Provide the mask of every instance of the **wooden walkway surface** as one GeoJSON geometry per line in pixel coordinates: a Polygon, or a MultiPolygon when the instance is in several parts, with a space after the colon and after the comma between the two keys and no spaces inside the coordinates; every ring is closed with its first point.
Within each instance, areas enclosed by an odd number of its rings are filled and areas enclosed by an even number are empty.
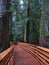
{"type": "Polygon", "coordinates": [[[17,47],[15,44],[14,53],[14,65],[40,65],[36,59],[27,52],[21,48],[17,45],[17,47]]]}

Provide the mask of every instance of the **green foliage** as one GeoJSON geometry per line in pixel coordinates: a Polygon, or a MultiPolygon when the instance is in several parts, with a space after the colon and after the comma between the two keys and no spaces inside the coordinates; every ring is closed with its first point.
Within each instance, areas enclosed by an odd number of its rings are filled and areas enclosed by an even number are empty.
{"type": "Polygon", "coordinates": [[[11,4],[10,10],[12,10],[13,11],[13,18],[12,19],[13,19],[13,22],[12,22],[12,34],[13,34],[13,40],[22,40],[23,41],[24,38],[24,27],[25,27],[25,22],[26,22],[26,13],[27,13],[27,1],[23,0],[23,5],[20,4],[20,0],[16,0],[15,1],[13,0],[13,2],[12,1],[10,2],[11,4]],[[16,17],[14,18],[14,17],[16,17]],[[15,12],[16,12],[16,13],[15,12]],[[14,13],[15,13],[15,14],[14,13]]]}
{"type": "Polygon", "coordinates": [[[28,40],[29,40],[29,42],[35,42],[35,41],[38,41],[40,37],[40,43],[43,37],[48,36],[49,35],[49,32],[46,31],[46,29],[45,29],[45,22],[46,22],[46,0],[9,0],[7,1],[7,0],[3,0],[3,2],[4,4],[3,5],[4,5],[2,8],[3,8],[3,10],[11,10],[12,11],[12,35],[13,35],[13,40],[15,40],[16,41],[17,40],[17,41],[20,40],[20,41],[24,41],[24,35],[26,35],[27,36],[27,32],[29,32],[29,34],[28,34],[28,40]],[[27,31],[27,26],[26,26],[28,23],[27,23],[29,18],[29,25],[28,25],[29,27],[27,31]],[[27,12],[27,9],[29,10],[29,13],[27,12]],[[30,4],[30,6],[27,5],[30,4]],[[42,1],[41,3],[40,1],[42,1]],[[8,5],[10,5],[8,6],[8,5]],[[28,8],[29,7],[29,9],[28,8]],[[28,15],[28,14],[30,14],[28,15]],[[28,31],[28,30],[30,30],[28,31]],[[6,5],[7,5],[7,6],[6,5]],[[26,32],[26,33],[25,32],[26,32]]]}
{"type": "Polygon", "coordinates": [[[31,1],[30,2],[30,30],[31,36],[29,33],[29,42],[33,42],[37,39],[38,41],[39,37],[39,33],[40,25],[41,11],[41,3],[40,5],[38,0],[33,0],[31,1]]]}
{"type": "Polygon", "coordinates": [[[35,42],[36,36],[39,40],[39,33],[40,25],[41,11],[41,3],[40,5],[39,0],[23,0],[23,4],[20,4],[20,0],[11,0],[10,4],[11,3],[10,11],[11,9],[12,11],[17,13],[14,14],[13,12],[13,17],[14,21],[13,19],[12,25],[12,29],[13,39],[16,40],[24,40],[25,28],[27,20],[27,13],[28,3],[30,3],[29,17],[29,22],[30,20],[29,24],[30,22],[29,27],[29,42],[33,42],[33,39],[35,42]],[[14,18],[14,17],[15,17],[16,18],[14,18]],[[31,34],[30,35],[30,33],[31,33],[31,34]]]}

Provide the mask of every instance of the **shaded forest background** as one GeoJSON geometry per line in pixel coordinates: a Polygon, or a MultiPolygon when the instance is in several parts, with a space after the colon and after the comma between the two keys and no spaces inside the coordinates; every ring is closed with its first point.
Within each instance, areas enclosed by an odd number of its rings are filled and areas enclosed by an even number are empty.
{"type": "MultiPolygon", "coordinates": [[[[8,11],[12,12],[8,15],[12,17],[8,17],[11,18],[12,29],[11,27],[12,30],[10,31],[12,31],[10,35],[8,34],[10,37],[11,35],[10,39],[13,39],[11,41],[13,40],[14,41],[20,41],[32,43],[36,43],[35,44],[43,46],[45,38],[46,40],[47,38],[47,43],[45,40],[45,44],[47,44],[46,48],[47,46],[48,48],[49,43],[48,45],[49,41],[49,9],[48,11],[49,7],[49,3],[48,5],[49,1],[47,0],[0,0],[0,4],[1,2],[0,6],[0,10],[3,11],[8,11]]],[[[5,40],[7,37],[4,39],[3,43],[4,41],[3,45],[4,48],[7,44],[7,47],[9,44],[8,44],[10,42],[9,40],[9,38],[7,39],[9,42],[8,43],[6,41],[5,43],[6,40],[5,40]]],[[[9,31],[9,29],[6,29],[6,35],[9,31]]],[[[5,28],[9,28],[6,26],[5,24],[5,28]]],[[[1,13],[0,15],[1,17],[1,13]]],[[[9,22],[8,24],[10,24],[9,22]]]]}

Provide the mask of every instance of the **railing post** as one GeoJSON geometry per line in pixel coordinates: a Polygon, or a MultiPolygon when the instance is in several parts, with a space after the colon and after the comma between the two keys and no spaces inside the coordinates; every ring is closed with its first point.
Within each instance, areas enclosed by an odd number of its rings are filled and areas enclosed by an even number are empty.
{"type": "Polygon", "coordinates": [[[10,46],[14,46],[14,41],[12,41],[11,43],[10,41],[10,46]]]}

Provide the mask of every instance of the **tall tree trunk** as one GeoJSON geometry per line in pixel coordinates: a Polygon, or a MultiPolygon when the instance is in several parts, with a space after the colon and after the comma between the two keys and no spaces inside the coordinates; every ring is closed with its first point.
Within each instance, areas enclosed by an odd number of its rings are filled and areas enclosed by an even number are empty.
{"type": "Polygon", "coordinates": [[[10,45],[11,37],[10,38],[11,34],[11,12],[5,11],[2,16],[2,50],[3,50],[7,49],[10,45]]]}
{"type": "Polygon", "coordinates": [[[45,22],[46,24],[46,0],[42,0],[42,12],[40,25],[40,37],[39,42],[41,46],[43,46],[43,42],[42,44],[43,39],[46,35],[45,22]]]}
{"type": "Polygon", "coordinates": [[[25,29],[24,34],[24,42],[28,41],[26,39],[26,22],[25,24],[25,28],[24,31],[25,29]]]}
{"type": "Polygon", "coordinates": [[[30,6],[30,1],[28,4],[27,15],[28,20],[26,24],[27,29],[25,30],[27,31],[26,34],[26,39],[28,43],[29,41],[29,25],[30,23],[29,18],[30,6]]]}
{"type": "Polygon", "coordinates": [[[25,26],[25,33],[24,40],[25,42],[29,42],[29,15],[30,7],[30,2],[28,3],[27,14],[27,18],[28,20],[25,22],[27,22],[25,26]]]}
{"type": "Polygon", "coordinates": [[[9,24],[8,20],[9,22],[8,17],[8,12],[4,12],[2,18],[2,39],[3,37],[2,42],[2,47],[3,49],[1,50],[4,50],[9,47],[9,24]]]}

